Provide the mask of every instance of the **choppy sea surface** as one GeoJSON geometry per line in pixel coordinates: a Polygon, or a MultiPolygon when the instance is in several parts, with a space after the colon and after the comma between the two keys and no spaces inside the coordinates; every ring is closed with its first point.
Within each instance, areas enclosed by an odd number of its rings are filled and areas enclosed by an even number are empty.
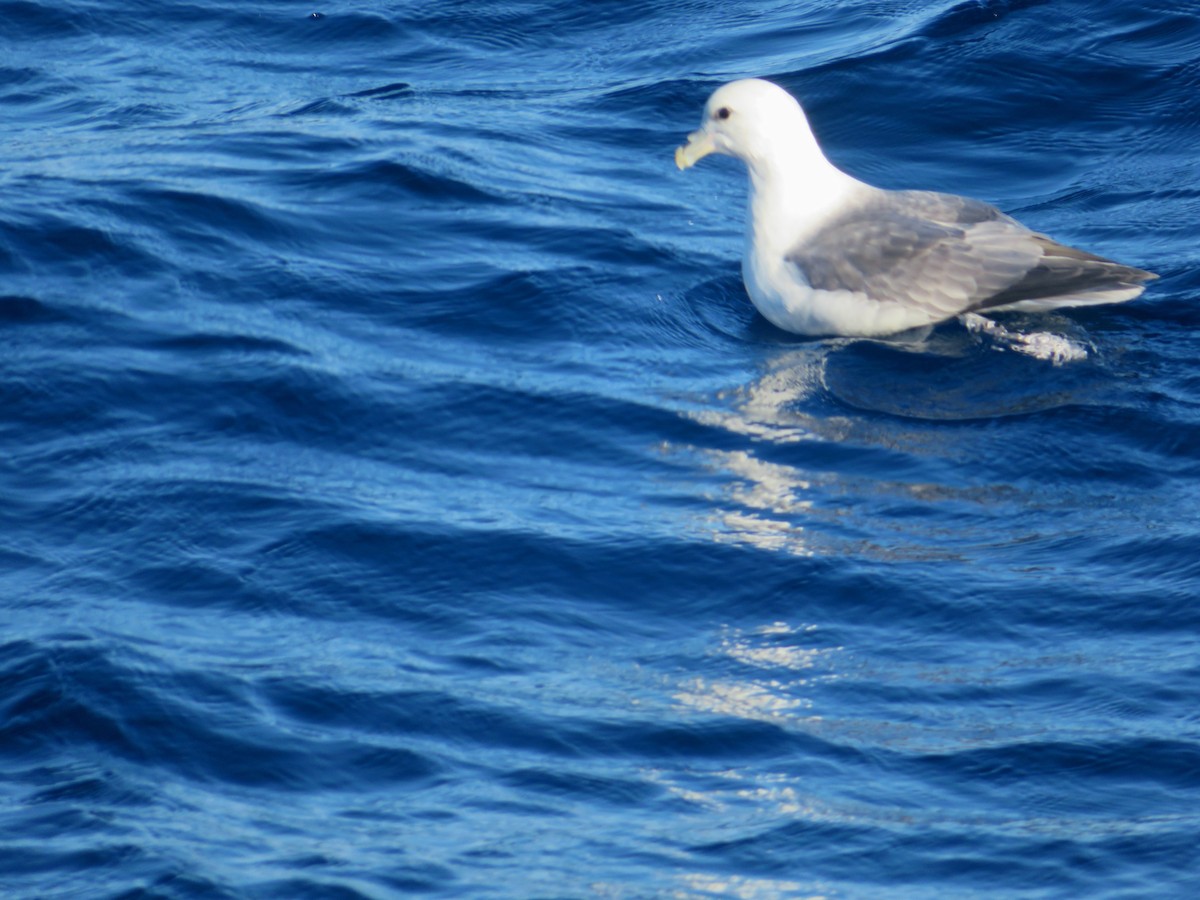
{"type": "Polygon", "coordinates": [[[0,0],[0,895],[45,898],[721,897],[1193,897],[1200,865],[1200,9],[1163,0],[824,0],[738,4],[699,0],[650,3],[0,0]],[[879,186],[940,189],[982,198],[1059,239],[1162,274],[1133,304],[1000,319],[1001,332],[950,323],[912,342],[798,339],[770,327],[751,308],[739,280],[745,173],[728,158],[677,173],[671,156],[718,83],[769,76],[800,96],[831,158],[879,186]]]}

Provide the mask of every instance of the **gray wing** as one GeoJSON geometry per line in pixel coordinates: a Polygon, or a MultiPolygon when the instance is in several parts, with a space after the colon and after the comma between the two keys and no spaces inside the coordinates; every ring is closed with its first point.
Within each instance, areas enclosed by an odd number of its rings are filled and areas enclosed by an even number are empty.
{"type": "Polygon", "coordinates": [[[1134,297],[1142,291],[1140,282],[1156,276],[1064,245],[1029,230],[990,204],[953,195],[916,191],[875,191],[865,200],[792,249],[787,256],[814,289],[851,291],[881,302],[896,302],[925,309],[935,318],[944,318],[968,311],[1014,306],[1045,307],[1070,303],[1107,302],[1134,297]]]}

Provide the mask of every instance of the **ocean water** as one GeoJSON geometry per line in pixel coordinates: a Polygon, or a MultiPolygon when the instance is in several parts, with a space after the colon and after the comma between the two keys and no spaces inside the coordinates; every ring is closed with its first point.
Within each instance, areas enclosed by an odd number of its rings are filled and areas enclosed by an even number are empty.
{"type": "Polygon", "coordinates": [[[1190,897],[1200,873],[1200,9],[1159,0],[823,0],[755,3],[379,2],[0,0],[0,895],[36,898],[722,897],[1190,897]],[[774,78],[802,99],[831,158],[879,186],[941,189],[984,198],[1052,236],[1163,275],[1133,304],[1000,319],[1001,331],[948,323],[917,343],[798,339],[757,316],[739,283],[745,173],[727,158],[677,173],[671,157],[718,83],[750,75],[774,78]]]}

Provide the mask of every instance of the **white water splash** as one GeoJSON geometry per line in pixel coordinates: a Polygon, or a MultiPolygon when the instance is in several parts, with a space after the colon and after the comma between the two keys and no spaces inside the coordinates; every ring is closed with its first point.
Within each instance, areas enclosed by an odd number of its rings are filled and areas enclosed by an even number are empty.
{"type": "Polygon", "coordinates": [[[995,321],[974,313],[966,313],[959,318],[972,334],[985,336],[993,341],[997,350],[1011,350],[1051,362],[1055,366],[1087,359],[1089,355],[1088,346],[1067,337],[1049,332],[1037,332],[1026,334],[1010,331],[995,321]]]}

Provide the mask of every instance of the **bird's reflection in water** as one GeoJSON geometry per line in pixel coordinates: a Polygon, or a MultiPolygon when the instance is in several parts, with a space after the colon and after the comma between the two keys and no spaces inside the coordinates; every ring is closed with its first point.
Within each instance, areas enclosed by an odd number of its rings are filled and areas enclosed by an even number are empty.
{"type": "MultiPolygon", "coordinates": [[[[823,644],[820,628],[808,623],[773,622],[752,628],[722,627],[708,650],[716,659],[704,671],[726,671],[722,677],[696,676],[680,680],[673,696],[679,707],[703,720],[714,716],[717,721],[735,719],[766,723],[778,729],[818,734],[825,729],[811,699],[820,683],[838,678],[837,665],[844,648],[823,644]]],[[[786,766],[782,771],[769,762],[719,763],[712,767],[665,768],[644,773],[681,801],[710,813],[704,819],[713,826],[700,824],[687,836],[692,847],[720,846],[729,839],[725,826],[729,816],[746,817],[768,829],[799,821],[821,822],[840,819],[840,812],[831,811],[818,790],[786,766]]],[[[724,896],[740,898],[817,897],[827,894],[819,882],[705,872],[680,873],[681,896],[724,896]]]]}
{"type": "Polygon", "coordinates": [[[722,453],[713,451],[709,454],[710,464],[735,476],[728,489],[728,499],[737,505],[714,510],[713,537],[718,542],[751,544],[762,549],[787,552],[797,555],[811,555],[814,551],[808,542],[805,527],[795,520],[812,507],[812,500],[803,496],[813,485],[796,470],[789,466],[764,462],[743,451],[722,453]]]}
{"type": "MultiPolygon", "coordinates": [[[[702,424],[750,438],[752,442],[739,449],[704,448],[693,446],[671,446],[669,450],[690,455],[717,477],[719,488],[708,497],[713,506],[701,527],[717,542],[747,544],[767,550],[803,555],[813,554],[802,519],[813,503],[807,495],[813,483],[797,466],[760,459],[753,444],[762,441],[785,445],[815,438],[818,423],[797,405],[820,389],[822,355],[805,349],[779,356],[764,375],[747,385],[717,396],[718,404],[686,413],[702,424]]],[[[820,427],[827,434],[837,424],[826,420],[820,427]]]]}
{"type": "Polygon", "coordinates": [[[816,627],[811,625],[794,626],[779,622],[748,630],[725,627],[713,652],[728,659],[740,676],[718,679],[699,677],[680,683],[674,698],[680,705],[707,713],[775,723],[799,724],[820,720],[812,714],[812,703],[806,691],[814,678],[832,677],[831,658],[840,648],[814,647],[809,640],[816,627]]]}
{"type": "Polygon", "coordinates": [[[757,439],[769,440],[775,443],[790,443],[817,438],[837,439],[839,420],[816,416],[805,411],[801,404],[821,392],[829,350],[839,345],[841,341],[803,346],[796,350],[782,353],[770,360],[765,371],[751,383],[717,394],[718,405],[688,413],[691,417],[705,424],[757,439]]]}
{"type": "Polygon", "coordinates": [[[689,457],[711,476],[696,481],[706,486],[705,510],[692,524],[713,540],[799,556],[852,555],[878,560],[958,559],[992,537],[996,516],[1010,514],[1039,501],[1011,483],[980,481],[976,461],[996,452],[996,431],[980,423],[1059,407],[1090,405],[1109,380],[1099,365],[1064,366],[982,342],[966,329],[915,342],[831,341],[807,344],[779,354],[748,384],[719,393],[708,403],[683,413],[719,435],[707,445],[668,445],[667,451],[689,457]]]}
{"type": "Polygon", "coordinates": [[[829,888],[817,883],[808,883],[800,881],[730,874],[689,873],[680,876],[681,886],[681,896],[726,897],[736,900],[775,900],[784,896],[796,900],[819,900],[833,895],[829,888]]]}
{"type": "MultiPolygon", "coordinates": [[[[928,622],[937,620],[971,633],[973,619],[953,613],[955,582],[968,564],[986,565],[995,558],[1025,560],[1023,547],[1037,547],[1048,513],[1093,501],[1004,478],[1021,467],[980,466],[978,461],[1012,455],[1012,427],[995,427],[999,418],[1107,402],[1113,384],[1099,353],[1069,361],[1037,356],[965,329],[936,333],[929,344],[901,346],[861,341],[812,342],[783,350],[750,382],[706,399],[683,414],[704,426],[689,443],[670,446],[686,474],[689,539],[743,548],[749,572],[769,553],[771,572],[795,573],[800,590],[779,596],[760,622],[747,624],[747,609],[701,637],[707,660],[670,679],[670,701],[701,730],[741,741],[784,732],[798,751],[651,771],[646,774],[716,824],[689,832],[688,847],[728,847],[728,821],[750,821],[746,841],[800,833],[808,824],[891,833],[914,816],[904,796],[873,797],[876,755],[991,746],[1007,739],[994,710],[953,703],[931,708],[921,702],[928,683],[979,683],[1015,666],[1007,657],[951,668],[912,649],[881,659],[876,644],[880,618],[897,615],[900,604],[878,596],[919,586],[919,596],[936,598],[911,614],[912,622],[889,633],[923,635],[928,622]],[[807,596],[802,585],[813,572],[856,600],[849,610],[817,589],[807,596]]],[[[816,882],[680,874],[680,894],[735,897],[816,896],[838,893],[816,882]]],[[[1054,454],[1053,434],[1037,447],[1038,454],[1054,454]]],[[[1018,659],[1015,672],[1038,664],[1018,659]]]]}

